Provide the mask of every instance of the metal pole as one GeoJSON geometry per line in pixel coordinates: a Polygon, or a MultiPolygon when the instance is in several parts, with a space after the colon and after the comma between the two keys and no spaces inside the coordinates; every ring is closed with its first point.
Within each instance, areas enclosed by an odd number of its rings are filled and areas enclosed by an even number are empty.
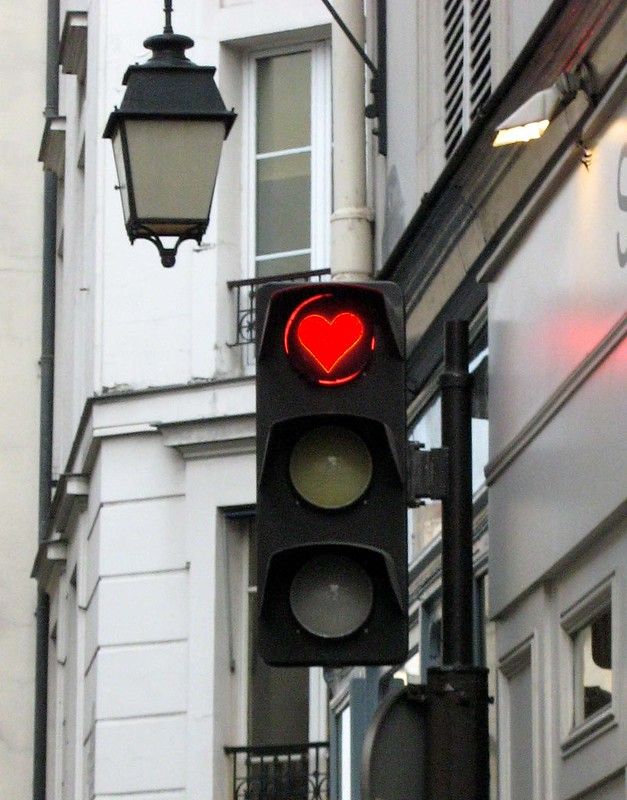
{"type": "Polygon", "coordinates": [[[442,415],[442,443],[448,452],[449,478],[447,496],[443,499],[442,528],[443,656],[442,665],[471,665],[473,657],[472,601],[473,597],[472,540],[472,466],[471,433],[471,377],[468,372],[468,324],[464,321],[447,321],[445,332],[445,348],[444,371],[441,377],[442,415]]]}
{"type": "Polygon", "coordinates": [[[446,323],[444,371],[441,378],[442,412],[442,441],[448,460],[448,487],[443,499],[442,528],[443,654],[441,667],[428,670],[427,796],[428,800],[489,800],[489,758],[487,669],[473,665],[472,460],[471,437],[471,377],[468,371],[468,324],[461,320],[446,323]]]}

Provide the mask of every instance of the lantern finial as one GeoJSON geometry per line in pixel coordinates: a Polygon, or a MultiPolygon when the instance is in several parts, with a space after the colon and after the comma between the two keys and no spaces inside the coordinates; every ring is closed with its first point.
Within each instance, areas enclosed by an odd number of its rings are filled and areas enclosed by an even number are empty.
{"type": "Polygon", "coordinates": [[[164,9],[165,17],[165,24],[163,34],[172,34],[173,30],[171,21],[172,9],[172,0],[165,0],[165,5],[164,9]]]}

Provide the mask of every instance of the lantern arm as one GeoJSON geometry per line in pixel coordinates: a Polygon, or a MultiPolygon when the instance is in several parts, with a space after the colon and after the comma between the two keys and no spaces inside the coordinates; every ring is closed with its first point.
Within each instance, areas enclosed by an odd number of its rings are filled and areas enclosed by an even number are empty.
{"type": "Polygon", "coordinates": [[[158,249],[163,267],[169,268],[174,266],[178,249],[182,242],[188,240],[195,240],[200,247],[202,240],[202,233],[195,229],[191,229],[178,237],[173,247],[166,247],[158,236],[153,233],[147,228],[143,226],[136,226],[132,234],[129,231],[129,236],[133,244],[136,239],[143,239],[152,242],[158,249]]]}

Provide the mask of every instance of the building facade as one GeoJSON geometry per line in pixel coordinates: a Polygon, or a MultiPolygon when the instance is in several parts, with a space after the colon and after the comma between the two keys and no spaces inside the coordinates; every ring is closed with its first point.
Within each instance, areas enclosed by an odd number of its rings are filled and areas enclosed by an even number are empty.
{"type": "Polygon", "coordinates": [[[51,450],[54,492],[46,534],[35,561],[34,574],[49,598],[46,759],[45,797],[226,797],[244,781],[261,781],[269,770],[276,781],[308,781],[310,769],[323,781],[327,772],[326,687],[321,670],[270,671],[254,653],[255,582],[254,573],[255,434],[252,347],[236,339],[248,330],[243,318],[252,281],[268,275],[321,270],[327,262],[330,208],[330,22],[324,7],[314,2],[223,2],[174,4],[174,30],[195,35],[194,61],[217,65],[221,93],[240,115],[225,147],[210,228],[201,246],[182,246],[175,269],[163,270],[151,245],[139,241],[132,250],[125,236],[112,153],[102,134],[107,117],[123,95],[122,77],[128,64],[147,57],[140,43],[164,25],[159,3],[61,3],[59,11],[59,111],[45,127],[42,146],[43,167],[57,178],[54,420],[51,450]],[[250,751],[250,747],[271,746],[269,758],[250,751]],[[295,765],[282,774],[285,756],[295,765]],[[309,759],[309,742],[320,742],[309,759]],[[289,209],[290,227],[281,221],[289,209]]]}
{"type": "MultiPolygon", "coordinates": [[[[514,4],[453,3],[416,5],[416,15],[408,25],[407,10],[388,6],[388,147],[386,188],[380,195],[381,276],[398,281],[404,290],[407,310],[409,435],[433,448],[441,444],[438,374],[442,366],[443,322],[457,317],[470,320],[472,370],[474,374],[473,447],[475,610],[475,661],[490,668],[491,796],[504,799],[625,797],[624,733],[619,720],[626,701],[619,674],[625,627],[624,546],[626,458],[620,428],[625,417],[625,256],[624,184],[625,122],[625,15],[618,6],[595,7],[579,3],[514,4]],[[592,81],[563,107],[541,140],[496,150],[492,145],[497,125],[537,92],[552,85],[561,72],[590,74],[592,81]],[[408,65],[418,80],[409,91],[405,77],[408,65]],[[385,232],[395,230],[390,247],[385,232]]],[[[360,753],[367,721],[393,680],[425,682],[427,669],[441,659],[440,517],[436,503],[415,510],[409,518],[415,546],[410,585],[410,659],[401,669],[355,670],[336,676],[329,725],[337,759],[333,791],[340,800],[359,797],[360,753]]]]}
{"type": "Polygon", "coordinates": [[[240,115],[225,144],[209,229],[201,245],[183,244],[174,269],[162,270],[152,244],[126,241],[112,154],[102,135],[106,119],[123,94],[121,79],[128,64],[148,57],[140,42],[162,28],[160,4],[65,0],[59,7],[59,114],[47,121],[42,148],[44,167],[57,176],[54,423],[51,453],[54,496],[33,572],[49,600],[45,798],[273,798],[286,789],[299,796],[358,800],[360,753],[366,726],[380,700],[396,681],[420,681],[441,656],[440,509],[435,502],[410,511],[410,655],[406,665],[338,671],[268,669],[255,651],[255,423],[253,329],[255,286],[275,276],[325,277],[329,271],[368,275],[372,257],[376,277],[394,280],[402,286],[407,306],[408,436],[432,447],[440,444],[438,383],[444,320],[463,317],[471,322],[474,439],[476,661],[491,668],[492,797],[509,800],[625,797],[625,691],[616,662],[624,645],[625,451],[619,434],[624,413],[624,334],[627,171],[624,110],[625,10],[617,2],[448,0],[405,3],[345,0],[334,4],[387,74],[386,142],[381,118],[363,123],[366,72],[320,0],[192,0],[175,4],[174,27],[197,41],[189,56],[198,64],[216,64],[221,95],[240,115]],[[493,128],[531,95],[585,62],[594,76],[594,90],[578,93],[537,143],[495,150],[493,128]]]}
{"type": "Polygon", "coordinates": [[[46,3],[31,0],[16,7],[8,1],[0,4],[3,21],[1,38],[5,55],[0,64],[0,124],[2,147],[0,158],[1,187],[0,330],[0,468],[3,478],[0,493],[0,653],[0,795],[4,797],[27,797],[31,794],[33,750],[33,708],[36,588],[29,575],[37,526],[38,485],[36,468],[39,444],[39,363],[41,335],[41,301],[43,180],[36,160],[45,101],[46,35],[46,3]]]}

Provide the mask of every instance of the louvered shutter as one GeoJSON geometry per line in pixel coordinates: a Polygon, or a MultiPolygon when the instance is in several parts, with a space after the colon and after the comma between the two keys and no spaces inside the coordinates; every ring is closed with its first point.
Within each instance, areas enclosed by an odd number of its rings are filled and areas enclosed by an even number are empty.
{"type": "Polygon", "coordinates": [[[444,50],[445,72],[444,88],[445,116],[445,153],[447,160],[451,155],[480,108],[491,92],[491,37],[490,0],[444,0],[444,50]]]}

